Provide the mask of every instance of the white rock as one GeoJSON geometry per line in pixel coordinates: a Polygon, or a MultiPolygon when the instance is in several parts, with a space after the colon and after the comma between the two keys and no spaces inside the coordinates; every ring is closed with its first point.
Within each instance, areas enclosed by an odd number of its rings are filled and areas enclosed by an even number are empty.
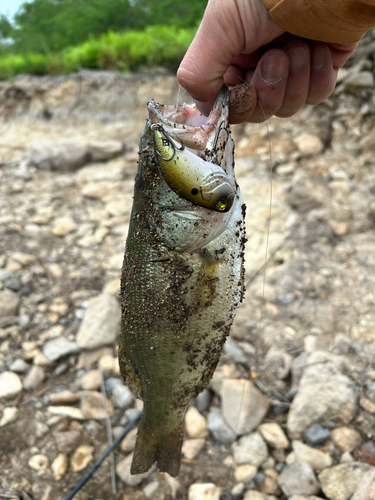
{"type": "Polygon", "coordinates": [[[245,464],[246,465],[241,465],[236,467],[234,473],[236,482],[240,482],[247,483],[249,482],[256,476],[257,472],[257,467],[253,465],[245,464]]]}
{"type": "Polygon", "coordinates": [[[323,151],[324,146],[322,142],[319,137],[304,133],[293,139],[300,153],[304,156],[310,156],[317,155],[323,151]]]}
{"type": "Polygon", "coordinates": [[[48,467],[49,463],[48,458],[44,455],[40,454],[36,454],[31,457],[28,462],[29,467],[37,471],[46,470],[48,467]]]}
{"type": "Polygon", "coordinates": [[[237,434],[225,421],[223,416],[218,408],[213,408],[209,413],[207,417],[207,422],[208,428],[211,433],[216,440],[228,444],[232,443],[237,439],[237,434]]]}
{"type": "Polygon", "coordinates": [[[9,366],[10,371],[22,374],[28,371],[30,367],[31,366],[22,359],[18,358],[9,366]]]}
{"type": "Polygon", "coordinates": [[[94,457],[93,453],[95,447],[86,445],[80,445],[75,451],[71,459],[71,466],[73,471],[76,472],[84,470],[90,462],[92,462],[94,457]]]}
{"type": "Polygon", "coordinates": [[[295,458],[297,462],[306,462],[311,466],[314,471],[323,469],[332,465],[332,459],[330,455],[320,450],[310,447],[303,443],[299,441],[293,441],[292,444],[293,449],[295,458]]]}
{"type": "Polygon", "coordinates": [[[7,371],[0,374],[0,400],[4,398],[12,398],[19,394],[22,390],[22,384],[19,376],[13,372],[7,371]]]}
{"type": "Polygon", "coordinates": [[[198,438],[194,439],[188,439],[184,440],[182,447],[182,453],[186,459],[191,460],[196,458],[197,457],[204,446],[206,441],[204,438],[198,438]]]}
{"type": "MultiPolygon", "coordinates": [[[[101,393],[94,391],[83,391],[81,394],[81,405],[80,405],[82,413],[85,419],[105,419],[107,416],[105,405],[104,397],[101,393]]],[[[113,416],[113,406],[111,401],[107,400],[107,404],[108,408],[109,416],[113,416]]]]}
{"type": "Polygon", "coordinates": [[[198,438],[206,438],[208,435],[207,423],[206,419],[194,406],[190,406],[187,411],[185,417],[185,429],[189,436],[189,437],[193,439],[198,438]]]}
{"type": "Polygon", "coordinates": [[[269,407],[269,401],[249,380],[241,380],[234,379],[223,381],[221,389],[222,407],[223,416],[227,423],[236,433],[240,435],[248,433],[257,427],[264,417],[269,407]]]}
{"type": "Polygon", "coordinates": [[[119,477],[126,485],[131,486],[136,486],[140,484],[152,474],[154,469],[153,467],[147,472],[142,474],[132,475],[131,476],[130,469],[133,456],[133,453],[132,453],[116,464],[116,472],[119,477]]]}
{"type": "Polygon", "coordinates": [[[145,494],[148,499],[152,499],[154,495],[159,487],[159,482],[157,481],[153,481],[145,486],[143,489],[144,494],[145,494]]]}
{"type": "Polygon", "coordinates": [[[135,447],[136,441],[137,432],[137,428],[134,428],[129,432],[121,442],[120,447],[123,452],[128,453],[133,451],[135,447]]]}
{"type": "Polygon", "coordinates": [[[212,483],[195,483],[190,486],[188,492],[188,500],[220,500],[221,492],[221,488],[212,483]]]}
{"type": "Polygon", "coordinates": [[[93,161],[105,161],[115,157],[119,155],[123,152],[123,144],[121,141],[113,140],[108,140],[106,141],[96,141],[91,143],[89,147],[90,154],[93,161]]]}
{"type": "Polygon", "coordinates": [[[79,345],[75,342],[70,341],[64,337],[58,337],[49,341],[44,345],[43,350],[44,355],[51,361],[55,361],[61,358],[61,357],[80,352],[81,349],[79,345]]]}
{"type": "Polygon", "coordinates": [[[260,492],[256,490],[248,490],[245,494],[243,500],[267,500],[267,495],[260,492]]]}
{"type": "Polygon", "coordinates": [[[73,171],[82,166],[88,161],[88,152],[86,148],[75,144],[62,142],[60,143],[56,143],[48,139],[43,139],[34,142],[29,158],[29,163],[40,169],[45,170],[73,171]]]}
{"type": "Polygon", "coordinates": [[[250,464],[258,467],[266,460],[268,456],[268,452],[266,444],[261,436],[258,432],[255,432],[241,437],[238,442],[233,443],[232,448],[233,456],[235,461],[237,465],[250,464]]]}
{"type": "Polygon", "coordinates": [[[357,410],[355,389],[351,380],[346,376],[339,372],[332,362],[314,364],[306,367],[300,383],[299,391],[293,400],[289,411],[287,424],[289,435],[298,438],[310,425],[335,417],[335,421],[346,424],[350,422],[354,416],[357,410]],[[340,390],[336,390],[339,386],[340,390]]]}
{"type": "Polygon", "coordinates": [[[128,387],[121,384],[119,384],[115,386],[112,396],[115,407],[125,409],[129,407],[134,403],[135,399],[134,395],[132,393],[128,387]]]}
{"type": "Polygon", "coordinates": [[[53,225],[52,232],[55,236],[64,236],[76,230],[78,226],[77,225],[77,224],[72,217],[68,216],[64,217],[63,217],[56,219],[53,225]]]}
{"type": "Polygon", "coordinates": [[[365,474],[362,479],[350,500],[375,500],[375,468],[365,474]]]}
{"type": "Polygon", "coordinates": [[[102,294],[90,300],[77,335],[77,344],[84,349],[93,349],[114,343],[119,330],[121,313],[119,303],[113,296],[106,294],[102,294]]]}
{"type": "Polygon", "coordinates": [[[18,409],[15,407],[7,407],[3,409],[3,414],[0,421],[0,427],[3,427],[17,419],[18,409]]]}
{"type": "Polygon", "coordinates": [[[45,373],[42,367],[34,365],[35,366],[32,366],[29,372],[26,376],[23,381],[23,386],[25,390],[30,390],[34,389],[41,383],[42,383],[45,377],[45,373]]]}
{"type": "Polygon", "coordinates": [[[320,490],[320,486],[310,465],[304,462],[299,462],[294,464],[293,464],[288,468],[283,470],[279,477],[278,482],[283,492],[287,497],[293,495],[312,495],[316,493],[320,490]]]}
{"type": "Polygon", "coordinates": [[[276,449],[284,449],[288,448],[289,444],[288,439],[280,425],[276,423],[272,422],[273,423],[264,423],[259,426],[258,429],[262,436],[270,447],[276,449]]]}
{"type": "Polygon", "coordinates": [[[68,461],[66,455],[61,453],[54,459],[54,460],[51,465],[51,467],[55,480],[58,481],[64,476],[67,470],[68,465],[68,461]]]}
{"type": "Polygon", "coordinates": [[[369,71],[363,71],[359,72],[352,72],[345,78],[344,83],[345,90],[349,90],[354,92],[366,88],[373,88],[375,84],[373,72],[369,71]]]}
{"type": "Polygon", "coordinates": [[[101,379],[100,370],[96,369],[86,372],[79,380],[80,387],[84,390],[96,390],[100,388],[101,383],[101,379]]]}
{"type": "Polygon", "coordinates": [[[337,465],[323,470],[318,477],[324,494],[331,500],[348,500],[362,482],[366,473],[373,470],[373,467],[369,464],[357,462],[351,462],[337,465]]]}
{"type": "Polygon", "coordinates": [[[20,300],[17,294],[9,289],[0,290],[0,318],[10,316],[15,316],[17,313],[18,307],[20,300]]]}
{"type": "Polygon", "coordinates": [[[85,417],[80,409],[78,408],[67,406],[49,406],[47,409],[48,412],[54,415],[58,415],[62,416],[69,417],[75,420],[83,420],[86,418],[85,417]]]}

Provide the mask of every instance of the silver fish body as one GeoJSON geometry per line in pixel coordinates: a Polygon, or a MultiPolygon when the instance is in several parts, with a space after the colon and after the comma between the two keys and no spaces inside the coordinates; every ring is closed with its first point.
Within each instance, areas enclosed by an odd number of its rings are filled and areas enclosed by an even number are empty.
{"type": "MultiPolygon", "coordinates": [[[[206,123],[193,106],[166,107],[151,101],[149,105],[149,116],[141,140],[138,170],[135,183],[134,199],[122,273],[121,289],[122,305],[122,321],[119,348],[119,358],[122,376],[138,398],[144,401],[143,415],[138,432],[131,472],[137,474],[145,472],[156,462],[160,470],[175,476],[179,473],[184,415],[189,401],[207,386],[219,361],[222,348],[243,295],[243,252],[245,239],[244,218],[245,207],[234,176],[234,145],[228,127],[228,91],[224,86],[206,123]],[[178,164],[185,148],[198,157],[197,169],[201,160],[212,163],[215,171],[220,167],[226,183],[232,183],[234,196],[228,211],[212,210],[194,203],[182,195],[175,181],[168,183],[164,175],[162,161],[170,161],[167,157],[161,158],[155,143],[155,124],[165,132],[166,142],[178,164]]],[[[185,169],[180,169],[176,177],[185,175],[185,169]]]]}

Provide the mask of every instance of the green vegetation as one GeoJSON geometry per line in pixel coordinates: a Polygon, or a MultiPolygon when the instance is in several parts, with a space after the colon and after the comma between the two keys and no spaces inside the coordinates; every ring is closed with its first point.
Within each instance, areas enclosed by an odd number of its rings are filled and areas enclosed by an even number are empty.
{"type": "Polygon", "coordinates": [[[183,56],[195,33],[198,24],[208,0],[34,0],[24,3],[15,17],[13,25],[5,16],[0,15],[0,79],[8,79],[20,73],[27,73],[36,75],[69,73],[80,68],[105,69],[128,71],[135,70],[142,66],[152,66],[161,65],[175,68],[183,56]]]}

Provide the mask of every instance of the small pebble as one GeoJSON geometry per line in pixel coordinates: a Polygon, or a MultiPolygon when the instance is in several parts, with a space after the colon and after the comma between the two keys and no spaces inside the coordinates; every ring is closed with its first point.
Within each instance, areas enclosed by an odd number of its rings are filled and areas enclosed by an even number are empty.
{"type": "Polygon", "coordinates": [[[314,446],[318,446],[324,444],[329,438],[330,440],[331,435],[330,431],[319,424],[314,424],[307,429],[304,433],[304,437],[306,441],[310,444],[314,446]]]}
{"type": "Polygon", "coordinates": [[[188,494],[188,500],[220,500],[221,492],[221,488],[212,483],[197,483],[193,484],[189,487],[188,494]]]}
{"type": "Polygon", "coordinates": [[[262,436],[270,447],[276,449],[284,449],[288,448],[289,444],[288,438],[286,436],[283,430],[279,424],[273,422],[271,423],[266,423],[262,424],[258,427],[258,431],[260,432],[262,436]]]}
{"type": "Polygon", "coordinates": [[[286,496],[297,495],[312,495],[318,493],[320,489],[320,486],[310,465],[304,462],[298,462],[284,469],[282,473],[279,476],[279,485],[286,496]]]}
{"type": "Polygon", "coordinates": [[[190,460],[195,459],[203,448],[206,442],[207,441],[203,438],[197,438],[193,439],[185,439],[182,446],[182,453],[185,457],[186,459],[190,460]]]}
{"type": "Polygon", "coordinates": [[[236,442],[232,444],[232,450],[234,459],[237,465],[250,464],[258,467],[266,460],[268,456],[268,452],[267,447],[262,437],[258,432],[255,432],[250,434],[243,436],[236,442]]]}
{"type": "Polygon", "coordinates": [[[76,472],[84,470],[87,466],[94,458],[93,453],[94,451],[94,447],[86,445],[80,445],[76,450],[73,455],[71,459],[71,466],[73,471],[76,472]]]}
{"type": "Polygon", "coordinates": [[[10,423],[15,421],[17,418],[18,413],[18,409],[15,407],[5,407],[0,421],[0,427],[3,427],[10,423]]]}
{"type": "Polygon", "coordinates": [[[339,449],[343,452],[352,452],[356,448],[360,446],[361,442],[361,437],[359,433],[355,430],[351,428],[347,427],[340,427],[331,431],[331,436],[332,440],[339,449]]]}
{"type": "Polygon", "coordinates": [[[68,460],[65,454],[60,453],[54,460],[51,465],[51,467],[55,480],[58,481],[62,479],[62,478],[65,474],[67,470],[68,464],[68,460]]]}
{"type": "Polygon", "coordinates": [[[206,419],[194,406],[190,406],[187,411],[185,417],[185,429],[190,438],[206,438],[208,435],[207,423],[206,419]]]}
{"type": "Polygon", "coordinates": [[[28,462],[29,467],[33,469],[33,470],[40,471],[45,470],[48,468],[49,464],[48,458],[44,455],[40,454],[36,454],[31,457],[28,462]]]}

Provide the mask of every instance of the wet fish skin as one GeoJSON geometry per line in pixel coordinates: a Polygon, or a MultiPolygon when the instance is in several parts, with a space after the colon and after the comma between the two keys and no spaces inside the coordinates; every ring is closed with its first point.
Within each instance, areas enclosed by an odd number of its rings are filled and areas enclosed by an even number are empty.
{"type": "MultiPolygon", "coordinates": [[[[155,151],[151,126],[156,114],[151,113],[142,134],[132,213],[127,241],[121,280],[122,322],[119,346],[119,359],[122,376],[137,397],[145,402],[131,469],[132,474],[145,473],[156,461],[160,470],[176,476],[180,468],[184,415],[189,401],[207,386],[219,361],[221,351],[243,294],[244,207],[241,195],[234,178],[234,146],[230,135],[223,134],[218,143],[217,162],[233,180],[236,190],[233,206],[224,214],[194,205],[170,188],[161,173],[155,151]]],[[[227,91],[223,91],[219,97],[214,110],[218,119],[223,118],[227,127],[227,91]]],[[[215,131],[210,125],[207,135],[207,150],[200,155],[209,155],[215,131]]],[[[182,133],[187,135],[186,126],[182,133]]]]}

